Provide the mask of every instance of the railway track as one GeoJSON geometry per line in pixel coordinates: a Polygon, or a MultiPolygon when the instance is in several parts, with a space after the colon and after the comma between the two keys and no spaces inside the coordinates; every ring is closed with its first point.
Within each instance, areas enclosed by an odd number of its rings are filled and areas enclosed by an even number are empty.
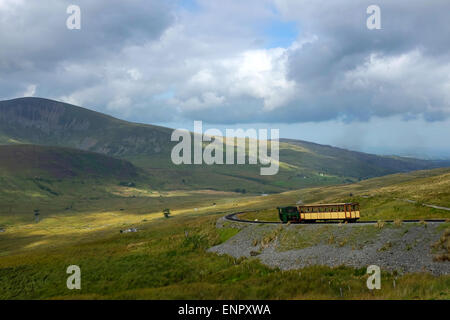
{"type": "MultiPolygon", "coordinates": [[[[284,224],[280,221],[256,221],[240,219],[236,216],[250,211],[241,211],[243,212],[238,212],[226,215],[224,219],[231,221],[244,223],[261,224],[284,224]]],[[[429,223],[443,223],[447,221],[446,219],[409,219],[407,220],[402,220],[402,223],[417,223],[423,221],[429,223]]],[[[351,224],[375,224],[379,221],[356,221],[351,224]]],[[[342,221],[328,221],[326,222],[315,222],[314,224],[338,224],[342,221]]],[[[393,220],[383,220],[383,222],[392,223],[395,221],[393,220]]],[[[311,224],[313,223],[304,223],[307,224],[311,224]]]]}

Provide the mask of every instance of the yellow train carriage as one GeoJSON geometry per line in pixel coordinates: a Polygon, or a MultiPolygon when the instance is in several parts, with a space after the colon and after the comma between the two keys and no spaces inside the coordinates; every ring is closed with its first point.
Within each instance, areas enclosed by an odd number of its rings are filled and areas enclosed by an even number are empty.
{"type": "Polygon", "coordinates": [[[278,207],[280,220],[285,223],[289,221],[294,222],[311,222],[318,221],[337,220],[353,222],[360,218],[360,209],[358,203],[336,203],[332,204],[325,204],[296,206],[278,207]]]}
{"type": "Polygon", "coordinates": [[[298,206],[298,209],[300,221],[332,220],[341,220],[353,222],[360,218],[360,211],[358,203],[337,203],[333,204],[307,205],[302,206],[298,206]]]}

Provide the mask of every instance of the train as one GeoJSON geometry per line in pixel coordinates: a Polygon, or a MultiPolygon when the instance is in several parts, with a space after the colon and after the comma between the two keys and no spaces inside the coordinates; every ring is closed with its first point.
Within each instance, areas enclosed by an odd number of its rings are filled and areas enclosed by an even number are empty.
{"type": "Polygon", "coordinates": [[[339,221],[352,223],[357,221],[360,217],[360,208],[359,203],[353,202],[351,203],[337,203],[327,204],[305,205],[277,207],[280,220],[284,223],[290,222],[293,223],[312,223],[320,221],[339,221]]]}

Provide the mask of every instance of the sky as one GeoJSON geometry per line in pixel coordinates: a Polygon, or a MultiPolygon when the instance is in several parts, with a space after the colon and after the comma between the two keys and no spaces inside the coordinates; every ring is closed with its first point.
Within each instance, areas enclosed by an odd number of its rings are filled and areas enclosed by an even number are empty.
{"type": "Polygon", "coordinates": [[[450,158],[450,25],[448,21],[450,6],[449,0],[338,0],[226,0],[95,0],[0,0],[0,100],[26,96],[43,97],[63,101],[112,115],[126,120],[192,130],[194,120],[202,120],[207,128],[279,128],[281,137],[305,140],[367,152],[433,158],[450,158]],[[81,12],[81,29],[69,30],[66,25],[69,15],[66,11],[70,4],[79,5],[81,12]],[[380,7],[381,29],[367,29],[368,6],[374,4],[380,7]]]}

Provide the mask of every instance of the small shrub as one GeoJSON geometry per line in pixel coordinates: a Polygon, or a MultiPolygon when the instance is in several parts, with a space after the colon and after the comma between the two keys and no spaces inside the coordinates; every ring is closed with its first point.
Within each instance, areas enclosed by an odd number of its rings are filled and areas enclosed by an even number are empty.
{"type": "Polygon", "coordinates": [[[268,246],[271,242],[275,241],[278,237],[283,228],[283,226],[281,225],[276,229],[274,230],[263,238],[261,242],[261,247],[264,248],[268,246]]]}
{"type": "Polygon", "coordinates": [[[342,240],[340,243],[339,241],[339,246],[341,247],[345,246],[348,241],[348,239],[346,239],[342,240]]]}
{"type": "Polygon", "coordinates": [[[385,251],[389,250],[392,246],[392,243],[389,241],[385,243],[378,251],[385,251]]]}
{"type": "Polygon", "coordinates": [[[445,254],[440,254],[433,257],[433,261],[440,262],[450,261],[450,254],[448,253],[443,253],[445,254]]]}
{"type": "Polygon", "coordinates": [[[194,250],[195,250],[208,247],[208,241],[206,237],[203,235],[196,234],[188,236],[184,239],[182,246],[186,248],[190,248],[194,250]]]}
{"type": "Polygon", "coordinates": [[[330,245],[335,243],[335,238],[333,234],[331,234],[328,239],[328,244],[330,244],[330,245]]]}
{"type": "Polygon", "coordinates": [[[376,228],[381,229],[385,226],[385,222],[381,220],[380,221],[379,219],[375,225],[376,228]]]}
{"type": "Polygon", "coordinates": [[[170,209],[164,209],[163,212],[165,218],[169,218],[170,216],[170,209]]]}
{"type": "Polygon", "coordinates": [[[433,248],[437,250],[441,252],[440,253],[434,256],[432,260],[442,262],[446,261],[450,261],[450,229],[446,229],[443,233],[439,240],[439,241],[432,245],[432,249],[433,248]]]}

